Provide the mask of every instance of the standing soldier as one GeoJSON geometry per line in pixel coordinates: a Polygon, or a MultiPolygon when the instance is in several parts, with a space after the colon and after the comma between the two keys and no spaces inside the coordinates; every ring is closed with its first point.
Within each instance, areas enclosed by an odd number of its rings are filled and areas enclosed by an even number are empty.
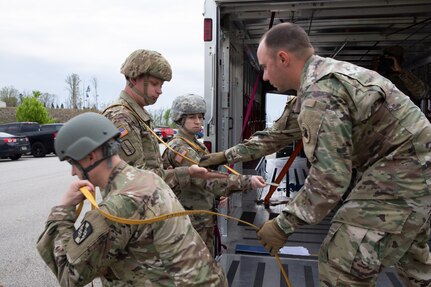
{"type": "Polygon", "coordinates": [[[219,176],[212,173],[207,173],[206,169],[200,168],[196,165],[189,167],[183,167],[166,171],[164,171],[158,141],[152,133],[154,125],[150,114],[145,110],[145,106],[153,105],[162,93],[162,86],[165,81],[170,81],[172,76],[172,70],[167,60],[159,53],[155,51],[140,49],[130,54],[121,67],[121,73],[124,74],[127,82],[125,89],[121,93],[119,99],[113,104],[107,107],[103,113],[104,116],[111,120],[119,130],[121,143],[119,154],[121,158],[131,165],[138,168],[152,171],[160,176],[172,187],[182,188],[190,185],[190,176],[219,176]]]}
{"type": "Polygon", "coordinates": [[[97,186],[101,191],[102,201],[99,206],[103,211],[118,217],[137,220],[149,219],[170,213],[185,211],[172,191],[161,178],[152,172],[138,169],[127,164],[118,155],[118,141],[119,131],[107,118],[95,113],[84,113],[72,119],[63,126],[57,135],[55,143],[56,153],[61,161],[66,160],[72,165],[72,175],[80,178],[71,184],[58,206],[53,207],[44,230],[37,243],[37,248],[42,258],[54,273],[61,286],[83,286],[100,276],[104,286],[228,286],[222,269],[214,260],[205,244],[194,229],[188,216],[175,217],[163,221],[138,225],[133,225],[114,222],[106,218],[97,210],[92,210],[86,213],[79,228],[75,230],[74,225],[77,219],[76,206],[85,199],[79,188],[86,187],[93,192],[97,186]]]}
{"type": "MultiPolygon", "coordinates": [[[[431,125],[419,108],[391,82],[377,73],[348,63],[314,55],[314,49],[306,33],[300,26],[290,23],[284,23],[275,26],[265,33],[258,47],[257,56],[263,71],[263,79],[268,81],[280,91],[294,89],[298,92],[294,112],[299,113],[298,124],[301,129],[305,153],[311,165],[310,171],[302,189],[275,219],[267,221],[258,232],[259,240],[271,254],[276,254],[293,232],[302,225],[319,223],[340,201],[340,206],[333,218],[329,232],[320,249],[319,256],[320,286],[374,286],[378,274],[387,266],[395,266],[400,277],[407,286],[431,286],[431,257],[428,243],[430,232],[431,202],[431,125]],[[355,169],[358,176],[352,177],[355,169]]],[[[211,165],[226,160],[224,153],[202,159],[202,166],[211,165]]],[[[245,149],[236,151],[246,154],[245,149]]]]}
{"type": "MultiPolygon", "coordinates": [[[[165,169],[173,167],[189,166],[193,164],[183,156],[187,158],[199,163],[200,158],[208,152],[207,148],[197,140],[196,135],[201,129],[206,108],[205,100],[200,96],[192,94],[188,94],[176,98],[173,102],[170,115],[173,122],[178,125],[178,134],[168,143],[172,150],[166,148],[163,155],[164,167],[165,169]]],[[[188,188],[184,188],[177,193],[178,198],[185,209],[194,210],[213,210],[216,197],[227,196],[234,192],[245,192],[251,189],[263,188],[265,185],[264,179],[259,176],[231,175],[227,178],[206,180],[200,179],[196,179],[192,185],[188,188]]],[[[204,214],[202,215],[192,215],[191,218],[193,225],[214,255],[218,255],[214,249],[214,229],[216,222],[213,216],[204,214]]]]}

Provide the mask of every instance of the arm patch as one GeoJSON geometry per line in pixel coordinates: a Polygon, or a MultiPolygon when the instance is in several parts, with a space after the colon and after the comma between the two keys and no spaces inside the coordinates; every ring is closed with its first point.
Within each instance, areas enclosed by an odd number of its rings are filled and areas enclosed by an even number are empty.
{"type": "Polygon", "coordinates": [[[133,155],[136,151],[136,150],[132,143],[127,139],[121,142],[121,147],[124,153],[128,156],[129,156],[133,155]]]}
{"type": "MultiPolygon", "coordinates": [[[[174,158],[175,161],[180,164],[184,161],[184,157],[181,156],[177,154],[174,158]]],[[[181,155],[186,156],[188,153],[188,151],[183,149],[180,149],[179,152],[181,155]]]]}
{"type": "Polygon", "coordinates": [[[75,230],[73,234],[73,239],[77,245],[79,245],[87,238],[93,233],[93,228],[91,224],[91,223],[86,220],[82,222],[78,229],[75,230]]]}
{"type": "Polygon", "coordinates": [[[129,132],[125,127],[121,126],[119,126],[118,129],[120,133],[119,139],[120,138],[122,138],[126,136],[129,132]]]}

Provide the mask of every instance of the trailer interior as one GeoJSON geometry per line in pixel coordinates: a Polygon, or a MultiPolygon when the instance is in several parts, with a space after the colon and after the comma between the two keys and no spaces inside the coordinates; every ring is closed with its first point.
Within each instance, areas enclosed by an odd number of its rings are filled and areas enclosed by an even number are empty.
{"type": "MultiPolygon", "coordinates": [[[[265,128],[265,94],[274,90],[271,86],[258,80],[260,71],[256,54],[260,38],[273,25],[286,22],[298,23],[307,31],[317,55],[350,62],[371,70],[385,48],[398,45],[404,48],[404,65],[431,87],[431,2],[427,0],[383,0],[273,1],[257,1],[205,0],[204,19],[211,19],[212,31],[211,37],[204,36],[207,42],[205,50],[206,66],[213,69],[206,71],[205,97],[210,109],[205,121],[205,140],[211,143],[214,152],[223,150],[245,139],[255,131],[265,128]],[[251,101],[254,105],[244,133],[244,119],[251,101]]],[[[259,243],[254,229],[219,217],[222,242],[226,247],[220,259],[227,275],[230,286],[287,286],[275,259],[268,254],[259,243]]],[[[269,191],[269,187],[254,193],[234,195],[228,204],[220,207],[221,211],[259,226],[267,220],[275,217],[283,208],[284,203],[292,198],[302,185],[308,173],[305,157],[299,157],[290,169],[275,193],[269,206],[262,205],[262,200],[269,191]]],[[[281,256],[282,265],[288,274],[291,286],[319,286],[317,264],[317,255],[319,248],[329,229],[331,219],[330,215],[318,225],[301,228],[288,239],[285,252],[281,256]]],[[[288,158],[293,148],[289,146],[286,150],[249,165],[234,165],[243,174],[261,174],[272,182],[288,158]]],[[[404,286],[392,268],[387,268],[378,277],[377,286],[404,286]]],[[[431,114],[431,101],[425,98],[420,107],[430,120],[431,114]]]]}

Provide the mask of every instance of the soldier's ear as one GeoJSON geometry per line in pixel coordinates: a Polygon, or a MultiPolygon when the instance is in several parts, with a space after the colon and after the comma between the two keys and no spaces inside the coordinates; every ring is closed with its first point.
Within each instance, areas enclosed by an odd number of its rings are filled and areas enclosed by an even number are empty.
{"type": "Polygon", "coordinates": [[[281,50],[277,52],[277,61],[280,61],[281,64],[284,65],[288,66],[290,62],[290,55],[287,51],[281,50]]]}
{"type": "Polygon", "coordinates": [[[96,149],[95,151],[90,152],[87,156],[88,160],[92,161],[96,161],[97,160],[96,151],[100,149],[96,149]]]}

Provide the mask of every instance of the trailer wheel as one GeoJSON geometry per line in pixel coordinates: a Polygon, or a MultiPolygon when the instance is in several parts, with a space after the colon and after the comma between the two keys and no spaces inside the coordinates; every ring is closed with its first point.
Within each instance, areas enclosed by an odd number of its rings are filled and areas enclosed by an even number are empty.
{"type": "Polygon", "coordinates": [[[44,145],[40,142],[36,142],[31,145],[31,151],[34,157],[44,157],[46,154],[46,149],[44,145]]]}

